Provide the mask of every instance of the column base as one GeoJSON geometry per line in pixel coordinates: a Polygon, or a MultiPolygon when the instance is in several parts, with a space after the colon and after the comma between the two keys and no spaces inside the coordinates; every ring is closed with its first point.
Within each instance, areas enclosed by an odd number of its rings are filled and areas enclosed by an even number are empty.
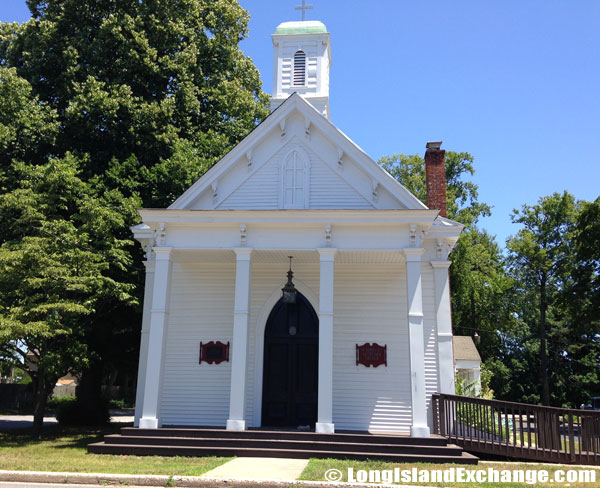
{"type": "Polygon", "coordinates": [[[430,430],[429,426],[425,425],[412,425],[410,428],[410,436],[413,437],[430,437],[430,430]]]}
{"type": "Polygon", "coordinates": [[[146,418],[142,417],[139,421],[139,428],[148,429],[157,429],[158,427],[158,419],[154,418],[146,418]]]}
{"type": "Polygon", "coordinates": [[[315,426],[315,432],[317,433],[332,434],[335,432],[334,425],[333,423],[321,422],[317,422],[315,426]]]}
{"type": "Polygon", "coordinates": [[[246,424],[245,420],[234,420],[228,419],[226,425],[226,430],[241,431],[246,430],[246,424]]]}

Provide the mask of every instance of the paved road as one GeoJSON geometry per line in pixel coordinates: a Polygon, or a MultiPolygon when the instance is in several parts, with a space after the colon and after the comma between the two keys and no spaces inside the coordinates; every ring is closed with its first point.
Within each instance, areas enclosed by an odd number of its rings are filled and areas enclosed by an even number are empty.
{"type": "MultiPolygon", "coordinates": [[[[33,415],[2,415],[0,418],[0,431],[25,428],[31,427],[33,422],[33,415]]],[[[125,409],[121,410],[110,410],[111,418],[111,422],[122,423],[126,423],[133,422],[134,418],[133,413],[133,409],[125,409]]],[[[57,423],[55,416],[44,416],[44,425],[51,425],[57,423]]]]}

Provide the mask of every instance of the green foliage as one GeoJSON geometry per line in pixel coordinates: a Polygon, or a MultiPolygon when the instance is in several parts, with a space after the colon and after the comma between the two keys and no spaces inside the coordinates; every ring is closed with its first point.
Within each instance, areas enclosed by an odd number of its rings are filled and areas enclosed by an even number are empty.
{"type": "Polygon", "coordinates": [[[25,80],[17,75],[17,69],[0,66],[0,171],[5,171],[13,159],[37,163],[40,157],[51,152],[58,130],[57,113],[46,105],[41,104],[38,98],[32,92],[30,84],[25,80]]]}
{"type": "Polygon", "coordinates": [[[450,270],[452,294],[452,310],[455,334],[471,336],[476,332],[480,335],[481,339],[478,349],[484,360],[495,355],[499,346],[500,338],[498,332],[510,326],[513,319],[511,315],[511,305],[507,291],[512,287],[512,281],[506,274],[502,252],[494,238],[485,231],[481,231],[474,227],[464,231],[451,255],[453,263],[450,270]]]}
{"type": "MultiPolygon", "coordinates": [[[[166,198],[174,198],[153,184],[164,181],[165,161],[170,161],[170,167],[184,164],[187,181],[196,179],[268,114],[266,95],[262,92],[259,74],[251,59],[243,55],[237,44],[247,35],[248,13],[234,0],[205,1],[195,0],[140,2],[136,0],[96,0],[89,2],[74,0],[30,0],[28,4],[34,18],[21,26],[4,25],[0,39],[0,53],[3,64],[17,68],[18,74],[29,82],[40,101],[56,110],[61,127],[56,137],[56,149],[60,155],[68,151],[80,157],[86,155],[87,163],[83,168],[85,178],[104,174],[112,164],[121,164],[133,156],[136,162],[134,178],[145,206],[158,206],[166,198]],[[196,161],[176,156],[182,149],[179,145],[191,147],[196,161]]],[[[176,173],[168,178],[181,186],[176,173]]]]}
{"type": "Polygon", "coordinates": [[[80,425],[84,426],[97,425],[102,425],[108,423],[110,419],[108,409],[108,405],[105,401],[99,409],[89,410],[88,406],[80,402],[74,397],[63,397],[60,402],[56,402],[54,406],[56,418],[59,423],[63,425],[80,425]]]}
{"type": "Polygon", "coordinates": [[[0,354],[3,360],[16,362],[14,355],[32,351],[45,379],[38,395],[50,390],[53,378],[69,369],[84,370],[77,396],[85,390],[90,405],[97,401],[103,378],[117,370],[134,375],[139,338],[140,311],[137,302],[142,293],[143,276],[142,251],[131,245],[129,226],[138,222],[137,207],[166,207],[268,114],[268,98],[262,91],[258,70],[237,46],[248,33],[248,13],[234,0],[157,0],[149,2],[134,0],[27,0],[33,18],[23,24],[0,23],[0,187],[5,194],[1,209],[5,217],[0,223],[0,264],[6,273],[0,280],[0,315],[3,325],[0,354]]]}
{"type": "MultiPolygon", "coordinates": [[[[478,201],[478,186],[465,178],[473,175],[475,171],[473,166],[474,158],[469,153],[463,152],[445,151],[445,171],[447,186],[447,208],[448,218],[458,221],[468,227],[476,224],[479,218],[490,215],[491,211],[489,205],[478,201]]],[[[425,163],[423,158],[418,155],[407,156],[402,154],[397,154],[390,156],[383,156],[378,163],[410,191],[423,202],[427,201],[425,174],[425,163]]]]}
{"type": "Polygon", "coordinates": [[[4,358],[19,355],[36,385],[37,414],[43,413],[45,398],[52,390],[57,378],[72,370],[81,371],[87,364],[89,352],[85,337],[86,329],[94,326],[92,317],[108,302],[130,306],[135,303],[132,284],[115,280],[111,275],[127,269],[132,263],[129,251],[132,241],[118,238],[119,230],[138,203],[136,199],[123,197],[115,190],[98,193],[80,178],[80,163],[75,157],[69,155],[61,159],[53,159],[46,164],[34,166],[16,162],[10,167],[15,179],[13,190],[0,195],[0,234],[3,238],[0,248],[0,353],[4,358]]]}
{"type": "Polygon", "coordinates": [[[507,241],[509,255],[510,273],[514,281],[512,296],[516,325],[507,338],[507,354],[512,361],[522,364],[522,375],[514,374],[514,379],[509,382],[507,394],[514,399],[577,407],[599,389],[600,343],[600,325],[594,312],[598,302],[598,289],[594,287],[598,267],[597,239],[596,202],[578,202],[567,192],[540,198],[536,205],[526,205],[513,212],[513,221],[521,225],[521,230],[507,241]]]}
{"type": "Polygon", "coordinates": [[[69,403],[76,401],[76,396],[65,396],[55,397],[53,396],[48,399],[47,404],[47,409],[50,411],[55,412],[61,405],[69,403]]]}

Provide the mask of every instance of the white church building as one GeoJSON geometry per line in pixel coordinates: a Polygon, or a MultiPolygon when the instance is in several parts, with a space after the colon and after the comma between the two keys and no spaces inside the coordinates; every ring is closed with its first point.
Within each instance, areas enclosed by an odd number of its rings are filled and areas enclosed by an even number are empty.
{"type": "Polygon", "coordinates": [[[462,225],[445,218],[444,152],[438,143],[430,143],[426,152],[429,207],[417,199],[331,122],[329,105],[330,35],[321,21],[281,23],[272,36],[274,51],[274,81],[271,114],[167,209],[141,209],[142,223],[131,229],[146,251],[146,275],[135,425],[144,428],[168,426],[211,426],[237,430],[254,428],[313,429],[323,434],[341,431],[399,432],[428,438],[432,425],[430,406],[432,392],[454,393],[454,370],[447,256],[460,235],[462,225]]]}

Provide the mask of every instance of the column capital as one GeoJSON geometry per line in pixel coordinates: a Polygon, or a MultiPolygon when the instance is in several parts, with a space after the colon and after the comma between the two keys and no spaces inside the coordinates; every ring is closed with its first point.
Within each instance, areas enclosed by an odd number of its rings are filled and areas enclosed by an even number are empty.
{"type": "Polygon", "coordinates": [[[425,251],[425,249],[421,248],[406,248],[402,250],[402,251],[406,259],[406,261],[411,262],[421,261],[421,257],[422,257],[425,251]]]}
{"type": "Polygon", "coordinates": [[[153,247],[153,250],[155,254],[155,261],[163,260],[170,260],[173,249],[172,247],[153,247]]]}
{"type": "Polygon", "coordinates": [[[253,252],[253,248],[241,247],[235,247],[237,248],[232,248],[236,255],[236,259],[239,260],[250,260],[251,256],[253,252]]]}
{"type": "Polygon", "coordinates": [[[452,263],[451,261],[443,260],[432,260],[430,263],[432,267],[437,269],[439,268],[448,269],[452,263]]]}
{"type": "Polygon", "coordinates": [[[320,261],[333,261],[338,250],[335,248],[317,248],[317,250],[320,256],[320,261]]]}

